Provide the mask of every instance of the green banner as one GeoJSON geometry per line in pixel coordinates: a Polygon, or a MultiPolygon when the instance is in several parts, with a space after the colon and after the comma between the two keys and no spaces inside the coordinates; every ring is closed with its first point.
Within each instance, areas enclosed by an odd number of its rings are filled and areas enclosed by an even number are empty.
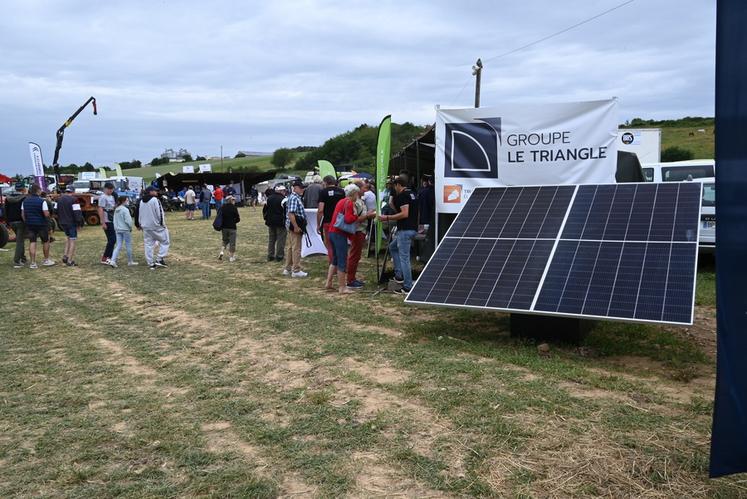
{"type": "MultiPolygon", "coordinates": [[[[377,215],[381,215],[382,194],[385,189],[389,166],[391,147],[391,115],[387,115],[382,121],[379,127],[377,148],[376,165],[376,179],[377,215]]],[[[383,225],[379,222],[377,223],[376,244],[376,248],[377,254],[381,249],[383,238],[383,225]]]]}
{"type": "Polygon", "coordinates": [[[333,165],[329,161],[323,160],[318,160],[317,162],[319,170],[319,175],[323,178],[326,176],[332,176],[337,178],[336,171],[333,165]]]}

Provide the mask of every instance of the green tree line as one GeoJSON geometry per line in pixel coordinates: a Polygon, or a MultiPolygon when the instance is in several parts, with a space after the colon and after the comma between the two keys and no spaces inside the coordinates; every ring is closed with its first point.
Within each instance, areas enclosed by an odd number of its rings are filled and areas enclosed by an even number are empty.
{"type": "Polygon", "coordinates": [[[710,127],[715,125],[715,118],[711,117],[692,117],[688,116],[683,118],[663,120],[646,120],[639,118],[635,118],[626,122],[619,127],[623,128],[677,128],[700,127],[710,127]]]}
{"type": "MultiPolygon", "coordinates": [[[[329,161],[338,168],[374,173],[375,167],[375,161],[378,133],[378,127],[373,127],[366,124],[362,124],[354,129],[331,138],[326,141],[320,146],[309,151],[295,162],[295,169],[311,171],[317,164],[317,160],[324,159],[329,161]]],[[[395,153],[426,131],[427,126],[418,126],[408,122],[400,124],[392,123],[392,141],[391,152],[395,153]]],[[[280,154],[287,157],[285,151],[280,154]]]]}

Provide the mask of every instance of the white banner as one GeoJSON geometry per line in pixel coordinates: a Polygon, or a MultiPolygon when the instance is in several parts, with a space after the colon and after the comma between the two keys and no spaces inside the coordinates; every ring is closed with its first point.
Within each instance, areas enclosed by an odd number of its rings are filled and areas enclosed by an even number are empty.
{"type": "Polygon", "coordinates": [[[617,100],[548,104],[509,104],[492,108],[442,109],[437,110],[435,180],[437,213],[458,213],[476,187],[523,185],[603,183],[614,183],[617,159],[617,100]]]}
{"type": "Polygon", "coordinates": [[[212,171],[212,167],[211,164],[200,164],[199,167],[199,172],[201,173],[206,172],[210,172],[212,171]]]}
{"type": "Polygon", "coordinates": [[[182,166],[182,173],[194,173],[194,166],[192,165],[185,165],[187,166],[182,166]]]}
{"type": "Polygon", "coordinates": [[[327,251],[321,236],[317,233],[317,209],[305,209],[305,213],[307,221],[307,232],[312,245],[309,246],[305,235],[303,238],[301,248],[302,258],[313,254],[327,254],[327,251]]]}
{"type": "Polygon", "coordinates": [[[47,187],[43,161],[41,150],[39,145],[29,141],[29,149],[32,162],[32,167],[34,176],[36,179],[36,183],[40,185],[45,191],[47,187]]]}

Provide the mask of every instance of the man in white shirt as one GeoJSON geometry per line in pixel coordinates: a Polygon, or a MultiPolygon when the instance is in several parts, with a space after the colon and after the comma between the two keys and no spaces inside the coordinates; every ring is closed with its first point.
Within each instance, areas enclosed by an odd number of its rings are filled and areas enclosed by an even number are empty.
{"type": "Polygon", "coordinates": [[[186,217],[187,220],[194,220],[194,215],[196,198],[196,194],[194,190],[189,186],[184,196],[185,201],[186,217]]]}

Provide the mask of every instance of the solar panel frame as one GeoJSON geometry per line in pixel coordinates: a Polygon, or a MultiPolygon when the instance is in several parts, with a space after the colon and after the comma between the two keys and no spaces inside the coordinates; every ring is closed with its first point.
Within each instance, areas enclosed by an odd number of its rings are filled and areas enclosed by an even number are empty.
{"type": "MultiPolygon", "coordinates": [[[[447,303],[440,303],[411,299],[412,292],[405,299],[405,303],[423,306],[498,311],[508,313],[515,313],[598,320],[605,320],[621,322],[666,324],[680,326],[692,325],[694,317],[695,294],[697,280],[698,246],[700,230],[699,216],[693,217],[699,222],[694,223],[695,232],[694,236],[688,235],[688,241],[673,240],[678,222],[676,217],[672,225],[672,235],[669,241],[663,240],[638,241],[613,239],[599,239],[600,247],[605,243],[622,243],[623,248],[620,252],[620,261],[622,258],[625,244],[633,243],[654,244],[668,244],[670,248],[676,245],[692,245],[694,249],[692,276],[691,302],[689,306],[690,316],[689,322],[684,322],[669,320],[656,320],[606,315],[556,312],[535,309],[549,270],[555,259],[555,254],[561,241],[569,241],[563,235],[571,212],[576,205],[576,199],[580,190],[592,187],[600,187],[616,189],[622,186],[651,186],[673,185],[680,189],[685,185],[698,185],[697,208],[693,207],[700,214],[702,199],[702,183],[695,181],[694,182],[658,183],[644,182],[638,183],[584,184],[549,186],[506,186],[502,198],[512,189],[543,188],[555,187],[560,188],[573,187],[572,195],[568,202],[563,220],[554,237],[537,237],[528,239],[537,240],[553,239],[554,243],[547,259],[545,269],[535,291],[535,295],[529,308],[491,307],[467,304],[447,303]]],[[[448,230],[440,244],[449,239],[460,239],[464,237],[454,234],[460,230],[464,231],[469,230],[469,222],[466,229],[456,229],[461,216],[462,222],[470,215],[461,210],[448,230]]],[[[476,189],[472,196],[485,191],[482,203],[488,198],[490,190],[497,187],[481,187],[476,189]]],[[[631,203],[629,213],[628,228],[631,222],[630,218],[635,211],[635,203],[631,203]]],[[[421,276],[425,275],[430,265],[435,261],[432,257],[423,269],[421,276]]],[[[652,204],[650,225],[653,222],[656,205],[654,200],[652,204]]],[[[472,215],[473,220],[480,210],[479,206],[472,215]]],[[[520,238],[499,238],[486,238],[511,240],[520,238]]],[[[579,239],[579,244],[583,241],[594,241],[586,239],[579,239]]],[[[609,206],[615,204],[614,198],[609,206]]]]}

